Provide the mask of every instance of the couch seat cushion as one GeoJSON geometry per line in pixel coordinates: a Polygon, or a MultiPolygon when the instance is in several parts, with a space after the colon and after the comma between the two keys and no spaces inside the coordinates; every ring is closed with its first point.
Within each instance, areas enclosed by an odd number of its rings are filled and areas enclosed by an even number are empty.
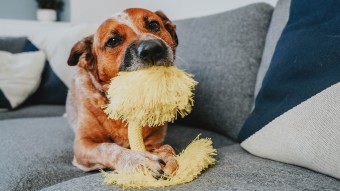
{"type": "MultiPolygon", "coordinates": [[[[164,190],[186,191],[191,190],[195,191],[200,190],[251,190],[249,191],[258,190],[268,191],[277,190],[337,190],[340,186],[340,181],[322,174],[317,173],[303,168],[255,157],[249,154],[241,148],[238,144],[236,144],[218,149],[218,161],[217,165],[209,169],[194,181],[190,183],[178,186],[164,188],[164,190]]],[[[97,191],[105,191],[122,190],[118,187],[114,186],[107,186],[102,184],[103,179],[101,173],[95,174],[73,179],[45,189],[43,191],[56,191],[63,190],[82,191],[86,190],[97,191]]]]}
{"type": "MultiPolygon", "coordinates": [[[[1,142],[0,153],[0,190],[36,190],[56,184],[77,177],[94,174],[83,172],[72,166],[71,162],[73,155],[72,147],[73,141],[73,133],[68,124],[66,118],[60,117],[48,117],[44,118],[33,118],[6,120],[0,121],[0,138],[1,142]]],[[[212,138],[216,148],[222,147],[227,145],[234,144],[234,142],[225,137],[215,133],[203,130],[172,125],[169,128],[166,142],[174,146],[177,151],[181,151],[192,139],[196,137],[198,133],[202,133],[202,137],[208,136],[212,138]]]]}
{"type": "Polygon", "coordinates": [[[10,119],[19,118],[23,118],[42,117],[61,116],[65,113],[65,106],[59,105],[30,105],[32,106],[21,107],[17,109],[13,110],[0,112],[0,120],[10,119]]]}

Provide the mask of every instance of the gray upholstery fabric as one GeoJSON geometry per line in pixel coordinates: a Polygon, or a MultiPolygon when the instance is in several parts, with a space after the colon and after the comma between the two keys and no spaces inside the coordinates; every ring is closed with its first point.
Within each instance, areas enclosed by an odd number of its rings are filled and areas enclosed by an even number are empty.
{"type": "Polygon", "coordinates": [[[220,148],[224,146],[233,144],[237,143],[232,140],[214,132],[202,129],[201,129],[173,124],[170,124],[168,128],[167,135],[164,141],[165,144],[169,144],[175,149],[177,153],[181,152],[188,144],[200,134],[201,134],[201,138],[207,137],[212,138],[214,148],[220,148]]]}
{"type": "Polygon", "coordinates": [[[273,9],[270,5],[259,3],[219,14],[193,19],[182,20],[176,22],[179,41],[176,65],[195,75],[195,79],[199,82],[196,92],[195,103],[192,114],[183,120],[176,122],[213,130],[236,140],[239,131],[252,106],[256,75],[260,62],[265,39],[273,9]]]}
{"type": "Polygon", "coordinates": [[[72,157],[72,149],[73,133],[66,123],[66,118],[43,118],[21,119],[17,119],[0,121],[0,138],[1,142],[0,153],[0,190],[36,190],[45,186],[54,184],[71,178],[78,177],[86,174],[71,165],[72,157]]]}
{"type": "Polygon", "coordinates": [[[1,51],[5,51],[13,53],[18,53],[22,52],[22,50],[25,44],[27,38],[25,37],[0,37],[0,49],[1,51]]]}
{"type": "MultiPolygon", "coordinates": [[[[220,190],[251,190],[249,191],[258,190],[264,191],[283,190],[339,190],[340,186],[340,181],[330,177],[302,168],[255,157],[242,150],[238,144],[218,149],[218,164],[205,172],[197,179],[190,183],[178,186],[168,187],[162,190],[186,191],[191,190],[195,191],[200,190],[211,190],[215,191],[220,190]]],[[[93,175],[87,176],[70,180],[45,189],[43,191],[60,191],[64,190],[81,191],[89,190],[94,191],[122,190],[115,186],[110,186],[102,185],[102,181],[103,179],[101,174],[95,174],[93,175]]],[[[156,189],[148,189],[152,190],[156,189]]]]}
{"type": "MultiPolygon", "coordinates": [[[[72,147],[73,141],[73,133],[66,122],[66,118],[60,117],[47,117],[43,118],[17,119],[0,121],[0,184],[0,190],[4,190],[8,191],[15,190],[37,190],[69,179],[92,174],[93,173],[85,173],[72,166],[71,162],[73,155],[72,147]]],[[[232,144],[234,144],[234,142],[218,134],[206,130],[202,130],[180,126],[170,125],[168,131],[166,142],[174,146],[177,150],[181,151],[199,132],[202,132],[202,137],[207,136],[212,138],[217,148],[232,144]]]]}
{"type": "Polygon", "coordinates": [[[289,12],[290,4],[291,0],[279,0],[275,8],[267,35],[261,63],[257,76],[256,84],[255,89],[255,96],[257,95],[262,85],[262,82],[271,62],[272,57],[278,40],[281,35],[282,31],[288,20],[289,16],[289,12]]]}
{"type": "Polygon", "coordinates": [[[61,116],[65,113],[65,106],[57,105],[31,105],[33,106],[28,106],[16,109],[15,110],[5,111],[0,112],[0,120],[8,119],[21,118],[41,117],[61,116]]]}

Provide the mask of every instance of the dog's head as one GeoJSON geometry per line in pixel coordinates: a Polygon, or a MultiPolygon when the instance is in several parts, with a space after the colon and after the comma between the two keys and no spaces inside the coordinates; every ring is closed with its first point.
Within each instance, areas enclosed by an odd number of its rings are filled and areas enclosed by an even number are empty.
{"type": "Polygon", "coordinates": [[[87,37],[75,44],[72,49],[68,61],[68,65],[78,65],[90,71],[99,83],[107,83],[121,71],[137,70],[143,68],[155,65],[161,65],[168,66],[173,65],[176,49],[178,42],[175,25],[160,11],[152,12],[144,9],[135,8],[128,9],[121,13],[117,14],[110,18],[100,25],[95,34],[87,37]]]}

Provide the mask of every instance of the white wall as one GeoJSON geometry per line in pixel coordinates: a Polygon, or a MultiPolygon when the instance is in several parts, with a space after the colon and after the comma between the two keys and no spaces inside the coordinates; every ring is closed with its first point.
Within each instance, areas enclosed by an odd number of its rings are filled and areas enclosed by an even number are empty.
{"type": "MultiPolygon", "coordinates": [[[[36,20],[36,12],[38,8],[37,4],[35,0],[0,0],[0,18],[3,19],[8,19],[29,20],[36,20]]],[[[64,0],[64,6],[63,11],[59,13],[59,20],[64,21],[70,21],[70,0],[64,0]]]]}
{"type": "Polygon", "coordinates": [[[265,2],[275,6],[277,0],[71,0],[71,22],[79,23],[84,22],[94,22],[98,23],[109,17],[115,13],[120,12],[127,8],[136,7],[140,7],[155,11],[157,10],[161,10],[171,19],[175,20],[194,17],[202,16],[237,8],[249,4],[259,2],[265,2]]]}

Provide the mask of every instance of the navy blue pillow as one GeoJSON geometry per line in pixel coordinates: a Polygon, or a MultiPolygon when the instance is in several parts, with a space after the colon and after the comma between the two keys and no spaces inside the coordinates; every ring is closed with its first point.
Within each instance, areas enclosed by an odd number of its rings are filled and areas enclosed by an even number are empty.
{"type": "Polygon", "coordinates": [[[5,108],[7,109],[11,108],[11,107],[10,103],[6,97],[3,93],[1,89],[0,90],[0,110],[1,108],[5,108]]]}
{"type": "Polygon", "coordinates": [[[269,68],[264,79],[262,87],[256,99],[255,108],[244,124],[239,136],[239,141],[242,142],[257,132],[274,119],[323,90],[340,81],[340,0],[328,0],[324,1],[316,0],[292,0],[291,4],[289,21],[284,29],[278,42],[269,68]]]}
{"type": "MultiPolygon", "coordinates": [[[[58,77],[54,72],[51,67],[48,61],[46,61],[42,74],[41,78],[41,82],[36,92],[27,99],[23,104],[23,105],[44,104],[65,104],[67,94],[67,90],[68,90],[66,86],[58,77]]],[[[23,48],[22,52],[38,51],[38,48],[34,45],[27,39],[23,48]]]]}

